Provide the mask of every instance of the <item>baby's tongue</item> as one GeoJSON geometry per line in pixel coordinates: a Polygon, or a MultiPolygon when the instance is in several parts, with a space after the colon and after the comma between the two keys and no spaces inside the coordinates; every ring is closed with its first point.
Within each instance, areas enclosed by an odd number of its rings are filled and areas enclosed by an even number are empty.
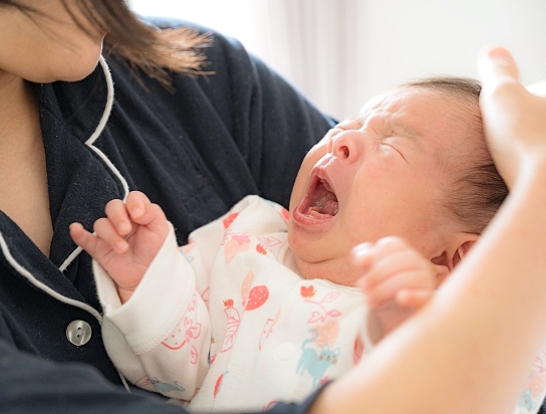
{"type": "Polygon", "coordinates": [[[335,216],[338,212],[339,208],[337,199],[331,188],[326,181],[321,181],[317,186],[310,204],[309,211],[309,215],[319,218],[327,218],[323,216],[335,216]]]}

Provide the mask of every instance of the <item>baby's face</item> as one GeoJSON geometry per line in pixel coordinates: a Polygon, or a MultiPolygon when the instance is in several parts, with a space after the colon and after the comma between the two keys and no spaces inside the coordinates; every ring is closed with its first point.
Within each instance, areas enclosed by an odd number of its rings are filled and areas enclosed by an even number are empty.
{"type": "Polygon", "coordinates": [[[449,166],[453,159],[468,151],[468,132],[462,125],[454,100],[441,93],[421,88],[401,88],[373,99],[363,107],[359,116],[342,122],[327,134],[307,155],[303,162],[293,188],[290,204],[289,243],[294,252],[299,269],[306,278],[325,278],[341,284],[352,285],[359,275],[351,264],[351,250],[356,244],[366,241],[375,241],[384,236],[395,235],[403,237],[415,248],[430,259],[442,253],[443,241],[457,227],[441,206],[444,195],[452,179],[449,166]]]}

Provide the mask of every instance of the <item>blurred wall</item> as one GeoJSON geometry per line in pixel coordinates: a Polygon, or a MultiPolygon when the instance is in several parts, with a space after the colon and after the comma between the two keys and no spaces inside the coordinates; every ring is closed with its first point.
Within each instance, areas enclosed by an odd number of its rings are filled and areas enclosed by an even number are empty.
{"type": "Polygon", "coordinates": [[[436,74],[476,76],[476,58],[482,45],[493,43],[505,45],[513,52],[519,62],[523,81],[527,83],[546,78],[546,0],[152,0],[131,0],[130,4],[136,12],[146,15],[169,15],[197,22],[238,38],[250,51],[263,59],[291,81],[306,94],[322,109],[340,118],[353,113],[370,97],[406,79],[436,74]]]}

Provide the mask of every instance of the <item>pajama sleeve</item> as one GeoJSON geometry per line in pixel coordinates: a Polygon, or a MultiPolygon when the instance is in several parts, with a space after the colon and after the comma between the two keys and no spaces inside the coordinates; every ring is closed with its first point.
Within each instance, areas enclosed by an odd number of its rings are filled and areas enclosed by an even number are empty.
{"type": "Polygon", "coordinates": [[[249,196],[239,202],[225,215],[191,233],[188,245],[177,247],[174,231],[171,224],[169,234],[131,298],[122,306],[113,282],[104,269],[94,261],[93,266],[99,297],[103,308],[104,318],[102,328],[105,347],[110,357],[120,372],[132,383],[142,388],[160,393],[171,398],[189,401],[199,389],[209,369],[209,354],[211,343],[211,324],[208,306],[208,296],[211,271],[218,252],[230,225],[240,212],[252,202],[254,196],[249,196]]]}
{"type": "Polygon", "coordinates": [[[102,329],[105,346],[110,357],[120,372],[130,381],[139,387],[160,393],[168,397],[185,400],[191,399],[201,384],[208,370],[208,358],[210,343],[210,319],[206,305],[196,289],[196,275],[190,263],[178,249],[172,225],[169,234],[132,297],[124,305],[120,303],[114,283],[97,263],[93,263],[99,298],[103,307],[104,317],[102,329]]]}

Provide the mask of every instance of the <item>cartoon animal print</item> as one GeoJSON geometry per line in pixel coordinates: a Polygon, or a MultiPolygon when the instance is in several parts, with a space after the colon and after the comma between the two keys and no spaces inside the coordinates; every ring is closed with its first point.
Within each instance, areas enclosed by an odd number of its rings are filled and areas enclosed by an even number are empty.
{"type": "MultiPolygon", "coordinates": [[[[201,324],[193,319],[195,316],[194,314],[197,307],[197,298],[194,292],[193,297],[188,306],[188,313],[192,313],[192,315],[183,317],[169,337],[164,340],[161,344],[166,347],[174,350],[182,348],[183,346],[197,338],[201,335],[201,324]]],[[[197,349],[192,346],[192,355],[197,353],[197,349]]]]}
{"type": "Polygon", "coordinates": [[[168,393],[172,391],[177,391],[181,392],[186,391],[184,390],[186,389],[179,385],[177,381],[175,381],[172,383],[161,382],[158,378],[154,377],[150,378],[151,383],[155,386],[156,389],[162,393],[168,393]]]}
{"type": "Polygon", "coordinates": [[[519,402],[518,406],[524,408],[525,408],[529,411],[535,409],[537,405],[532,399],[531,394],[531,390],[525,390],[521,396],[519,402]]]}
{"type": "Polygon", "coordinates": [[[191,252],[194,248],[196,246],[196,242],[195,241],[191,241],[186,245],[179,247],[179,250],[189,263],[191,263],[195,258],[191,253],[191,252]]]}
{"type": "Polygon", "coordinates": [[[322,347],[319,354],[313,347],[307,345],[314,342],[317,335],[316,331],[312,330],[312,338],[307,339],[303,342],[301,347],[302,353],[297,366],[296,373],[302,375],[307,371],[313,379],[313,388],[317,387],[323,378],[326,371],[331,365],[336,364],[340,353],[340,348],[332,349],[327,344],[322,347]]]}

